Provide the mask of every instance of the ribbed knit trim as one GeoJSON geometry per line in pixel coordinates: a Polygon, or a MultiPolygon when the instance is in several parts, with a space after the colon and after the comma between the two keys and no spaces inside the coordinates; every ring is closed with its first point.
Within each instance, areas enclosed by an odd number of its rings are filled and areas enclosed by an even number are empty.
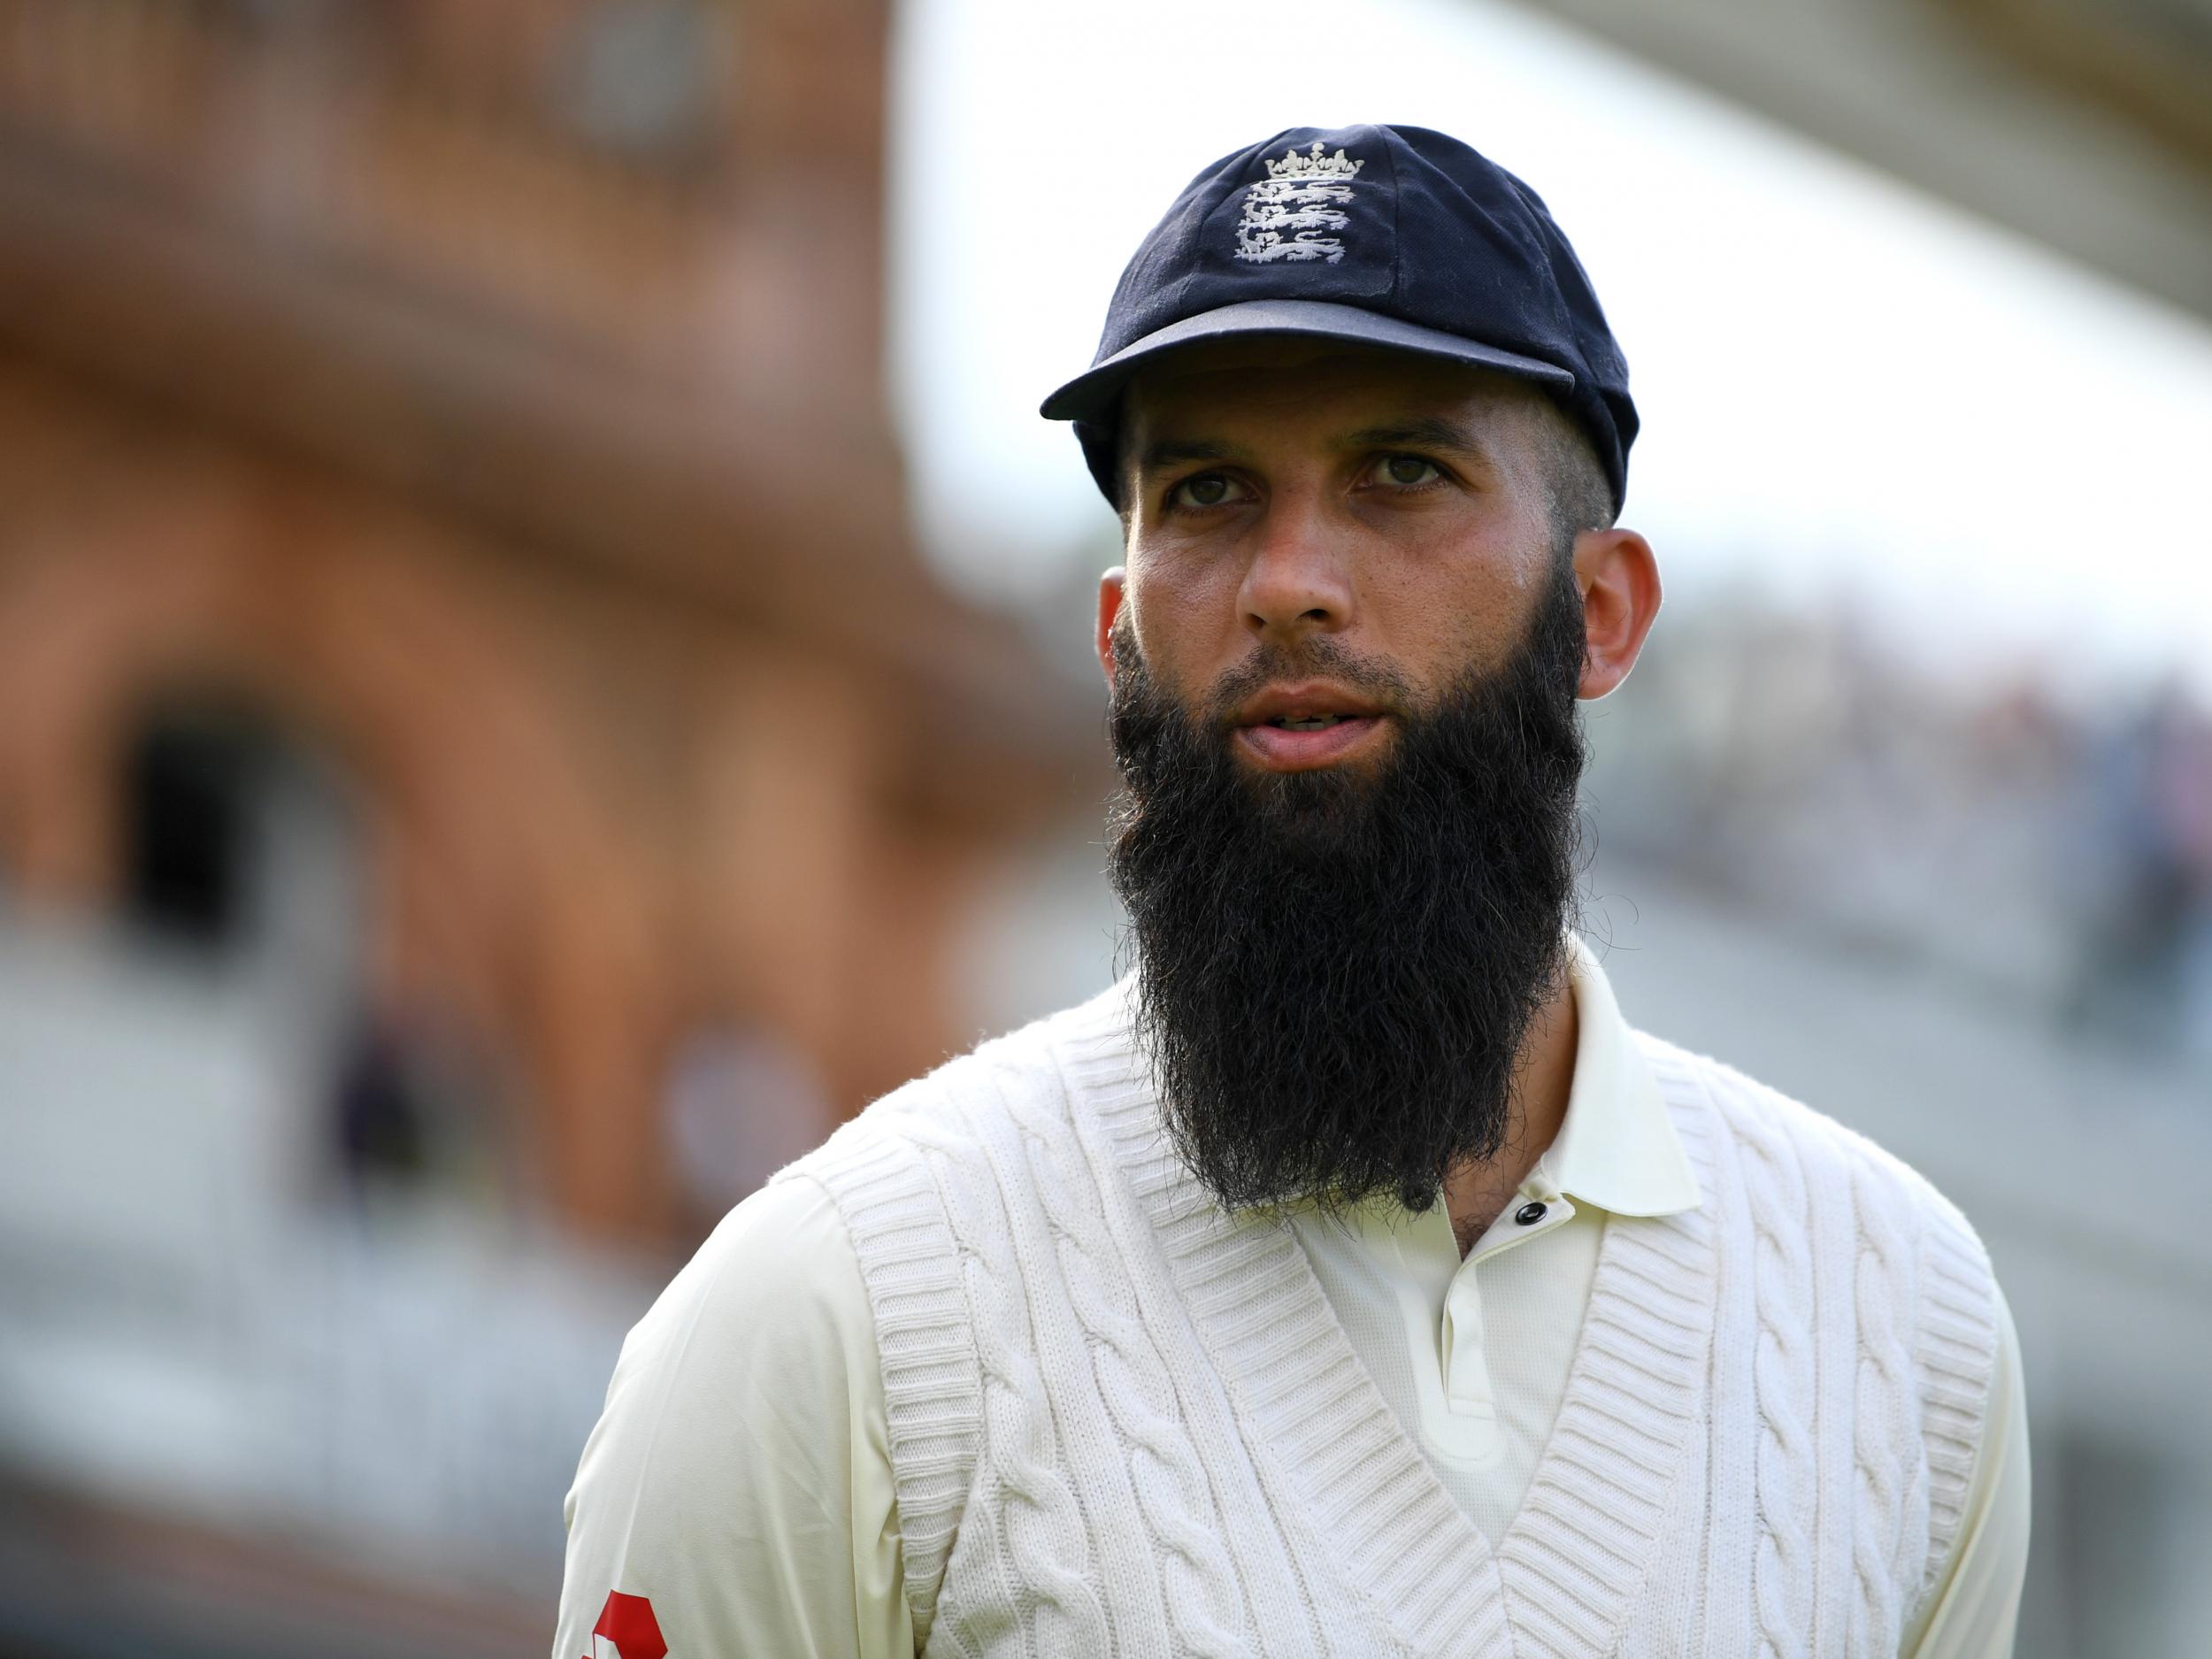
{"type": "MultiPolygon", "coordinates": [[[[1710,1221],[1703,1212],[1609,1222],[1567,1395],[1523,1507],[1495,1554],[1446,1492],[1358,1361],[1292,1232],[1262,1215],[1224,1213],[1166,1143],[1149,1078],[1133,1044],[1123,991],[1087,1005],[1062,1028],[1066,1069],[1079,1102],[1106,1130],[1218,1369],[1254,1429],[1253,1452],[1273,1465],[1275,1487],[1294,1494],[1348,1589],[1409,1652],[1481,1659],[1610,1651],[1647,1572],[1690,1431],[1698,1417],[1710,1333],[1715,1256],[1710,1221]]],[[[1688,1104],[1676,1114],[1693,1165],[1710,1169],[1710,1112],[1688,1104]]]]}
{"type": "Polygon", "coordinates": [[[856,1122],[787,1171],[810,1173],[827,1189],[849,1232],[870,1301],[881,1368],[904,1578],[918,1651],[926,1642],[949,1557],[972,1484],[981,1430],[981,1368],[946,1210],[921,1156],[901,1138],[868,1133],[856,1122]]]}
{"type": "Polygon", "coordinates": [[[1928,1206],[1921,1250],[1921,1280],[1916,1345],[1923,1435],[1928,1455],[1929,1533],[1926,1566],[1916,1601],[1925,1601],[1950,1561],[1963,1517],[1978,1448],[1984,1435],[1999,1340],[1992,1268],[1979,1238],[1955,1208],[1939,1198],[1928,1206]]]}

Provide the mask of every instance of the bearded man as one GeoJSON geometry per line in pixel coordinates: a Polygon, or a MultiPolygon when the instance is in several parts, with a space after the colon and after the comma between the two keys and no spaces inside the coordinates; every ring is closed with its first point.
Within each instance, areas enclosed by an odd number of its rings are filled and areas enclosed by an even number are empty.
{"type": "Polygon", "coordinates": [[[1131,921],[1134,971],[1095,1001],[992,1042],[879,1102],[734,1211],[629,1337],[571,1498],[567,1586],[555,1654],[890,1655],[1866,1655],[1997,1659],[2008,1653],[2026,1548],[2027,1455],[2016,1345],[1983,1247],[1956,1209],[1895,1159],[1811,1110],[1626,1025],[1599,965],[1572,933],[1581,700],[1604,696],[1630,673],[1661,599],[1651,547],[1616,522],[1636,419],[1623,360],[1570,246],[1533,191],[1461,142],[1413,127],[1283,132],[1204,169],[1138,250],[1116,293],[1094,365],[1051,396],[1124,523],[1125,564],[1102,579],[1096,633],[1124,780],[1109,859],[1131,921]]]}

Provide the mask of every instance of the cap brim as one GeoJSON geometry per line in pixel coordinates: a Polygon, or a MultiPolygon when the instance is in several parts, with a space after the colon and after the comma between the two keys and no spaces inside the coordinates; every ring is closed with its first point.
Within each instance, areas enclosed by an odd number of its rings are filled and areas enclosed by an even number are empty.
{"type": "Polygon", "coordinates": [[[1239,303],[1186,318],[1137,340],[1051,393],[1041,405],[1041,414],[1050,419],[1099,420],[1110,413],[1129,380],[1144,364],[1170,350],[1205,342],[1242,335],[1277,335],[1333,339],[1402,350],[1490,369],[1566,389],[1575,385],[1575,375],[1561,366],[1349,304],[1312,300],[1263,299],[1239,303]]]}

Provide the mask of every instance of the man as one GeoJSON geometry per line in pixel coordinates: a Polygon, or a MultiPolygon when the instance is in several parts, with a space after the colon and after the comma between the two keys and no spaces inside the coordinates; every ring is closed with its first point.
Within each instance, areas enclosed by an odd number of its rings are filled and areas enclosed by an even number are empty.
{"type": "Polygon", "coordinates": [[[2011,1325],[1976,1234],[1927,1183],[1855,1134],[1736,1073],[1632,1030],[1571,928],[1580,699],[1603,696],[1629,674],[1660,602],[1652,549],[1615,521],[1637,421],[1623,361],[1570,247],[1532,191],[1459,142],[1411,127],[1282,132],[1202,172],[1127,267],[1094,366],[1051,396],[1125,524],[1125,565],[1102,580],[1096,631],[1125,791],[1109,855],[1135,942],[1135,972],[1094,1002],[990,1044],[882,1100],[736,1210],[629,1338],[577,1481],[557,1655],[1773,1655],[1996,1659],[2008,1651],[2026,1546],[2026,1435],[2011,1325]]]}

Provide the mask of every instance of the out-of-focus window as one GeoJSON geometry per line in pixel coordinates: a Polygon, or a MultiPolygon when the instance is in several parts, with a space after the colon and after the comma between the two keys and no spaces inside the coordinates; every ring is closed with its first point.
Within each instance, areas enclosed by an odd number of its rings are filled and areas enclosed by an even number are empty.
{"type": "Polygon", "coordinates": [[[165,711],[149,721],[137,735],[128,757],[125,807],[127,828],[125,906],[133,919],[157,932],[219,953],[235,945],[244,929],[254,855],[254,810],[273,756],[267,735],[247,722],[204,711],[165,711]]]}

